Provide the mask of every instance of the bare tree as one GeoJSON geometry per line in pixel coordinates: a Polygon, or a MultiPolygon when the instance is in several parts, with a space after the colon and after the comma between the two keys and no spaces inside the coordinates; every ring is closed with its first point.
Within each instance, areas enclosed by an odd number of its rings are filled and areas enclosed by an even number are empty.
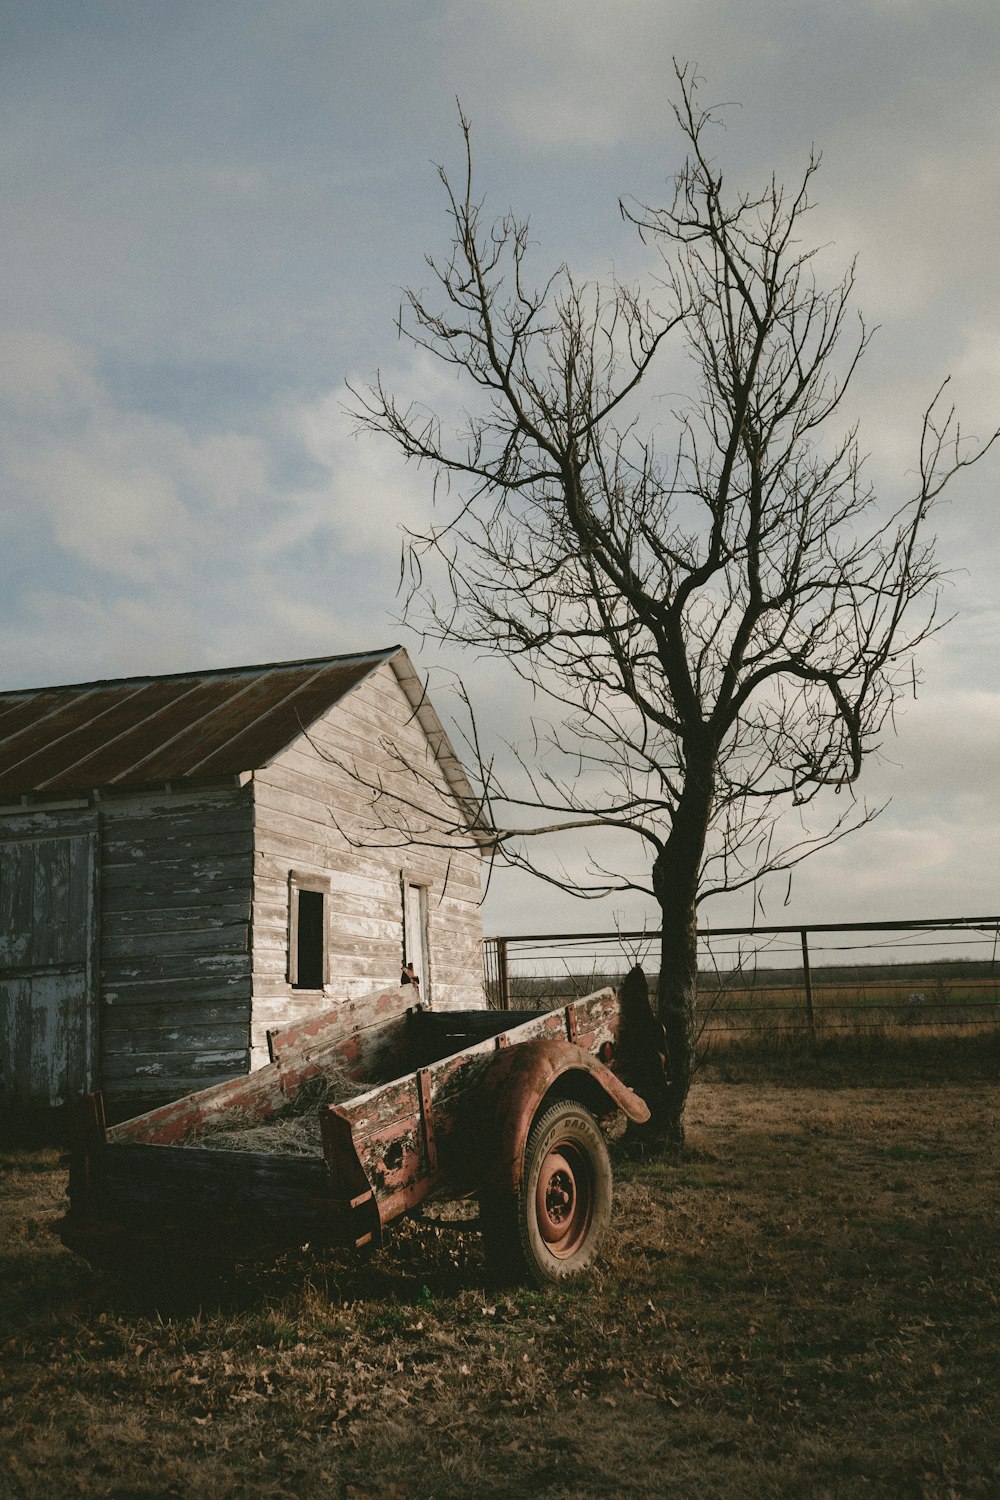
{"type": "MultiPolygon", "coordinates": [[[[458,424],[394,397],[382,382],[353,395],[360,425],[391,437],[404,455],[435,470],[437,521],[406,539],[409,614],[437,639],[501,656],[556,708],[562,722],[519,756],[524,786],[500,785],[493,765],[480,755],[481,820],[504,859],[535,868],[529,834],[598,827],[638,837],[647,851],[642,878],[596,866],[578,895],[642,889],[655,899],[663,920],[657,1010],[666,1033],[668,1092],[659,1124],[678,1137],[691,1071],[697,977],[696,907],[707,896],[761,880],[868,822],[874,811],[849,795],[833,806],[828,794],[853,787],[914,672],[914,649],[936,628],[940,573],[925,521],[946,483],[990,447],[967,448],[941,388],[923,417],[912,497],[884,512],[866,481],[855,430],[829,434],[871,331],[848,318],[854,270],[824,290],[800,236],[819,159],[812,155],[794,193],[772,180],[758,196],[728,192],[708,146],[717,115],[701,107],[696,75],[679,67],[676,116],[688,149],[668,207],[620,206],[660,262],[649,296],[613,280],[607,288],[579,284],[564,266],[539,289],[528,278],[528,224],[509,213],[492,224],[474,195],[468,121],[464,180],[459,188],[441,171],[454,240],[447,260],[428,259],[434,289],[406,292],[400,332],[456,370],[469,405],[458,424]],[[690,377],[687,397],[637,404],[679,343],[690,377]]],[[[410,819],[407,838],[449,839],[460,830],[410,819]]]]}

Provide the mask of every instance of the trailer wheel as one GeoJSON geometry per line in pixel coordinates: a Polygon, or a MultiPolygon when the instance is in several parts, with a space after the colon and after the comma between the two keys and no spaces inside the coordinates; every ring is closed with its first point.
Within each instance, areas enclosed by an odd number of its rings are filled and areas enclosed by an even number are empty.
{"type": "Polygon", "coordinates": [[[543,1286],[574,1276],[589,1267],[600,1253],[610,1224],[612,1193],[611,1167],[605,1143],[595,1120],[588,1110],[574,1101],[560,1101],[541,1114],[533,1124],[527,1142],[521,1186],[515,1198],[502,1203],[493,1198],[482,1201],[481,1212],[490,1269],[506,1277],[528,1278],[543,1286]]]}

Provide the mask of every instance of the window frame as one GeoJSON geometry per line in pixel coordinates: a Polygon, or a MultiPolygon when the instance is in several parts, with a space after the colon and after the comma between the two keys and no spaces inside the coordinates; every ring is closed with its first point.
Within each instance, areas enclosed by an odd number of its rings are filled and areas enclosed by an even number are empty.
{"type": "Polygon", "coordinates": [[[404,868],[400,873],[402,917],[402,952],[401,961],[403,965],[415,958],[409,946],[412,935],[409,919],[409,891],[417,893],[419,932],[418,948],[424,972],[418,973],[420,1000],[429,1005],[433,981],[433,964],[431,952],[430,907],[431,886],[426,879],[416,878],[404,868]]]}
{"type": "Polygon", "coordinates": [[[289,875],[289,899],[288,944],[286,976],[289,986],[304,993],[319,994],[325,991],[330,982],[330,899],[332,892],[332,881],[331,876],[302,871],[290,870],[289,875]],[[318,893],[323,897],[322,936],[322,982],[320,986],[307,986],[299,983],[299,896],[303,892],[318,893]]]}

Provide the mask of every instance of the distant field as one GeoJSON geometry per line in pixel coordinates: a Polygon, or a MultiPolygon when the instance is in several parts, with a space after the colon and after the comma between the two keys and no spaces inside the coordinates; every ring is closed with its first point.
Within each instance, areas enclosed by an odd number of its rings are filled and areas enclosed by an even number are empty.
{"type": "MultiPolygon", "coordinates": [[[[1000,974],[994,964],[962,960],[920,964],[816,966],[811,973],[813,1019],[816,1030],[869,1031],[873,1028],[956,1027],[997,1027],[1000,1023],[1000,974]]],[[[755,971],[745,969],[726,974],[706,970],[700,977],[699,1021],[705,1035],[806,1029],[809,1025],[803,970],[761,967],[755,971]]],[[[593,972],[556,977],[512,975],[510,983],[511,1006],[544,1008],[564,1003],[567,998],[607,985],[620,985],[621,973],[593,972]]],[[[656,974],[647,975],[655,987],[656,974]]]]}

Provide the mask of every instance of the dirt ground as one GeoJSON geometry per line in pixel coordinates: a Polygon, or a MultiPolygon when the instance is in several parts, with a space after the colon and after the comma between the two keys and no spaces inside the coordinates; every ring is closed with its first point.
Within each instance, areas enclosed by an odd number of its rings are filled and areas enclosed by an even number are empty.
{"type": "Polygon", "coordinates": [[[1000,1496],[1000,1391],[998,1086],[979,1071],[943,1084],[888,1079],[854,1088],[718,1082],[696,1084],[688,1108],[688,1149],[677,1162],[618,1162],[613,1237],[599,1269],[561,1291],[490,1291],[475,1223],[457,1213],[407,1226],[373,1259],[315,1255],[308,1247],[272,1266],[238,1268],[201,1283],[189,1266],[166,1289],[115,1284],[63,1249],[51,1233],[66,1179],[55,1151],[8,1151],[2,1156],[0,1494],[31,1498],[69,1495],[251,1497],[668,1496],[936,1497],[1000,1496]]]}

